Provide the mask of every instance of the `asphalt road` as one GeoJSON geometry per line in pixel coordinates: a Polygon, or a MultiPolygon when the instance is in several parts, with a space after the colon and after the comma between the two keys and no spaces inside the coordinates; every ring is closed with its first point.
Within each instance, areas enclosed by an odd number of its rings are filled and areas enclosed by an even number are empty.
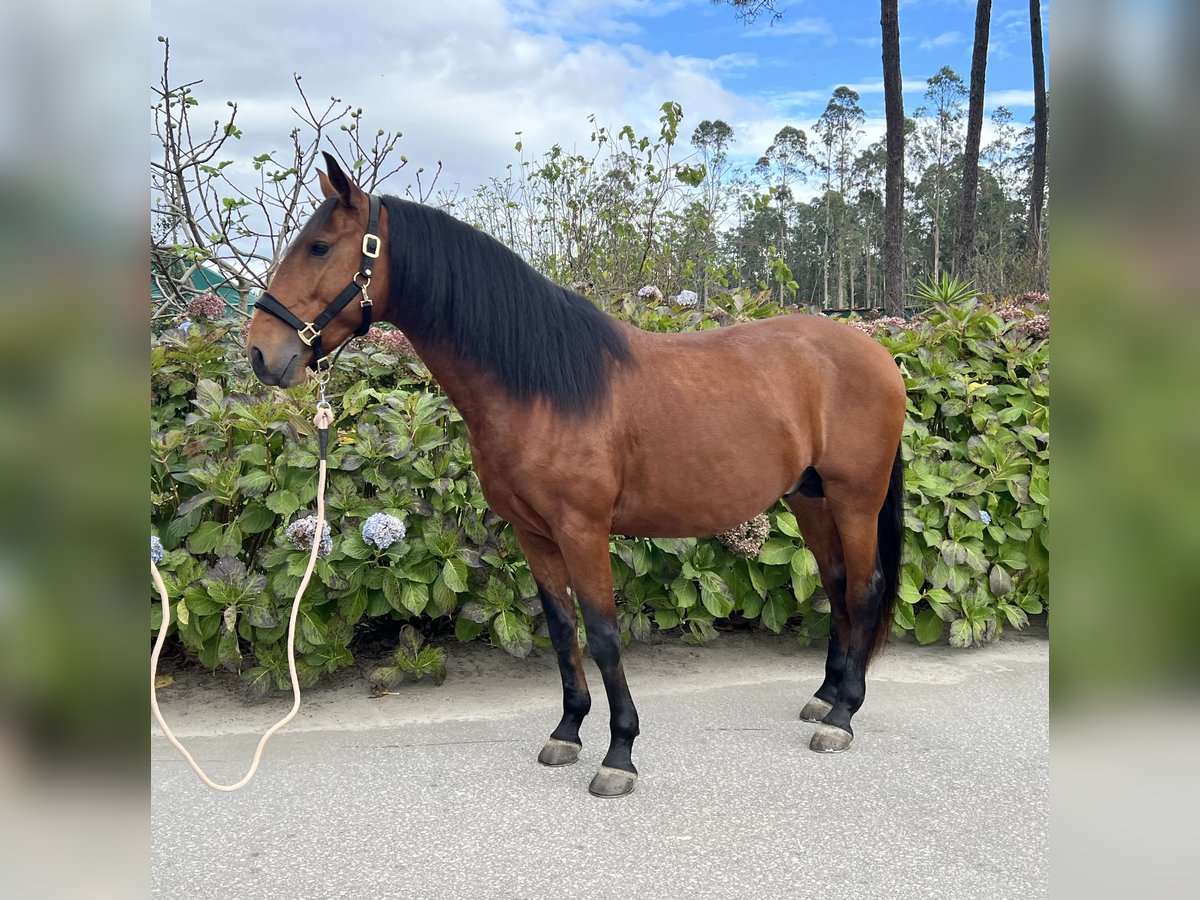
{"type": "MultiPolygon", "coordinates": [[[[152,896],[176,900],[294,898],[811,898],[1031,898],[1048,893],[1048,641],[1028,632],[975,651],[893,645],[871,671],[866,705],[855,719],[856,741],[848,753],[824,756],[806,749],[813,727],[795,716],[818,682],[824,654],[784,638],[725,636],[709,647],[634,646],[626,667],[643,728],[633,756],[642,774],[633,795],[613,800],[593,798],[586,787],[607,745],[607,708],[598,676],[588,661],[594,700],[580,763],[557,770],[538,766],[535,755],[557,719],[560,701],[556,668],[549,654],[524,663],[482,647],[451,647],[451,676],[440,689],[418,684],[372,701],[360,676],[308,692],[300,719],[273,738],[255,782],[235,795],[210,792],[152,727],[152,896]]],[[[237,690],[185,678],[162,693],[165,712],[213,778],[240,778],[261,731],[288,708],[284,694],[253,703],[237,690]]]]}

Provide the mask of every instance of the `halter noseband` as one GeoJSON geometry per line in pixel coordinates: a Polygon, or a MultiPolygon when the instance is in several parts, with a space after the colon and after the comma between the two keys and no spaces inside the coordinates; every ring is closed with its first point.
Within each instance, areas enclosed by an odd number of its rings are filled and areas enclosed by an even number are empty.
{"type": "Polygon", "coordinates": [[[347,286],[312,322],[304,322],[268,292],[264,292],[256,302],[256,307],[275,316],[296,330],[302,343],[312,348],[314,355],[311,365],[316,370],[329,369],[332,365],[322,344],[321,332],[348,304],[356,295],[361,294],[362,320],[352,337],[366,334],[372,323],[372,303],[366,289],[371,281],[372,261],[379,257],[381,244],[378,232],[381,204],[380,197],[370,195],[369,200],[369,220],[362,244],[362,253],[358,270],[347,286]]]}

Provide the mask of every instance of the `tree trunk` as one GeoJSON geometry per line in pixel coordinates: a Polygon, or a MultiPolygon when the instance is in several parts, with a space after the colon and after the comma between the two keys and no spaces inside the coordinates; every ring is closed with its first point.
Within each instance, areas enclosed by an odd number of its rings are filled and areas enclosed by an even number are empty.
{"type": "Polygon", "coordinates": [[[1043,241],[1042,222],[1046,172],[1048,124],[1042,25],[1039,0],[1030,0],[1030,24],[1033,62],[1034,96],[1034,139],[1033,168],[1030,189],[1030,203],[1028,244],[1035,248],[1039,267],[1041,262],[1043,241]]]}
{"type": "Polygon", "coordinates": [[[979,159],[984,103],[986,69],[992,0],[978,0],[977,6],[969,99],[969,107],[962,184],[962,202],[957,251],[953,267],[954,274],[961,278],[965,278],[975,243],[979,159]]]}
{"type": "Polygon", "coordinates": [[[864,294],[866,305],[873,306],[872,257],[871,253],[870,232],[869,228],[865,231],[864,242],[865,282],[864,294]]]}
{"type": "Polygon", "coordinates": [[[827,179],[825,198],[826,211],[825,224],[826,224],[823,245],[823,304],[822,308],[826,310],[830,309],[829,288],[829,236],[831,228],[831,211],[829,198],[831,187],[827,179]]]}
{"type": "Polygon", "coordinates": [[[883,247],[884,267],[884,292],[883,303],[886,315],[902,317],[904,308],[903,193],[904,147],[904,123],[900,55],[900,41],[898,15],[898,0],[881,0],[882,56],[886,123],[885,221],[883,247]]]}

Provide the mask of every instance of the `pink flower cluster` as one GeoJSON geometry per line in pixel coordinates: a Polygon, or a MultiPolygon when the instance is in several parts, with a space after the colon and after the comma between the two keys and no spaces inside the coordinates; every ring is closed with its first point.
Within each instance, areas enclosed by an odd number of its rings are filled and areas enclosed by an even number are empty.
{"type": "Polygon", "coordinates": [[[186,312],[189,317],[201,319],[213,319],[221,317],[226,312],[226,304],[221,298],[211,292],[207,292],[193,298],[186,307],[186,312]]]}
{"type": "Polygon", "coordinates": [[[717,534],[716,538],[731,551],[737,555],[745,558],[752,559],[758,556],[763,542],[770,533],[771,525],[768,517],[764,514],[760,514],[753,519],[726,531],[717,534]]]}
{"type": "Polygon", "coordinates": [[[408,357],[416,357],[416,352],[406,335],[402,331],[392,329],[386,330],[376,326],[369,329],[364,337],[365,341],[378,349],[401,358],[408,357]]]}
{"type": "Polygon", "coordinates": [[[1028,336],[1034,339],[1045,339],[1049,337],[1049,317],[1044,314],[1037,314],[1023,327],[1028,336]]]}
{"type": "Polygon", "coordinates": [[[893,330],[909,330],[913,329],[913,323],[899,317],[881,317],[876,319],[859,321],[848,323],[853,327],[869,335],[874,336],[882,331],[893,330]]]}
{"type": "Polygon", "coordinates": [[[1024,337],[1034,340],[1043,340],[1049,338],[1049,316],[1042,313],[1032,314],[1028,307],[1032,305],[1048,304],[1049,300],[1048,294],[1036,292],[1025,292],[1003,305],[996,308],[996,313],[1004,322],[1017,322],[1010,333],[1019,338],[1024,337]]]}

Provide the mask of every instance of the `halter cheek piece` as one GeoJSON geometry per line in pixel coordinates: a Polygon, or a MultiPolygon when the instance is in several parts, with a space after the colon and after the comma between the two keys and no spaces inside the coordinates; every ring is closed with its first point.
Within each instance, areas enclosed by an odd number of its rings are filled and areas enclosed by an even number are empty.
{"type": "Polygon", "coordinates": [[[349,303],[355,296],[361,294],[362,319],[353,336],[365,335],[372,323],[372,303],[366,290],[371,281],[372,261],[379,257],[381,244],[378,232],[381,204],[380,198],[371,194],[369,198],[369,219],[366,233],[363,238],[359,269],[350,282],[334,300],[329,303],[318,317],[311,322],[304,322],[269,293],[264,292],[256,302],[256,307],[275,316],[296,330],[302,342],[313,349],[312,367],[318,371],[331,369],[332,363],[321,341],[321,332],[349,303]]]}

